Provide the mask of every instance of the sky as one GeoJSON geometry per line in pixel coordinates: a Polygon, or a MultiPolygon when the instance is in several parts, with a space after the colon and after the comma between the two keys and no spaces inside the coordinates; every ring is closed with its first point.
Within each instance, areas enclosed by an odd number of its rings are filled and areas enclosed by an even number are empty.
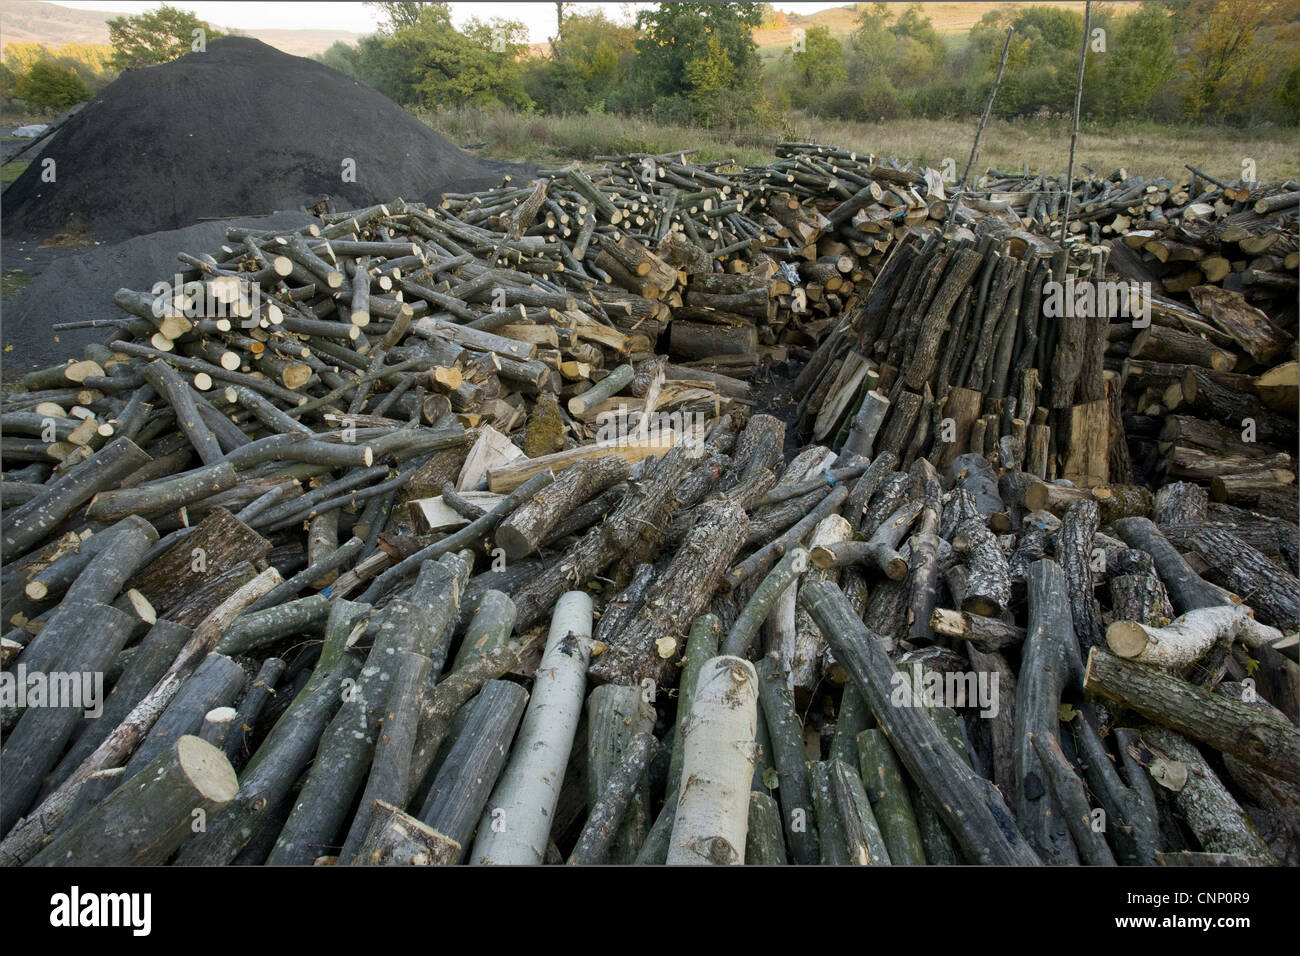
{"type": "MultiPolygon", "coordinates": [[[[375,9],[358,2],[234,2],[222,0],[170,0],[170,5],[192,11],[200,18],[216,25],[240,29],[297,28],[336,29],[368,34],[376,28],[379,15],[375,9]]],[[[459,25],[474,17],[482,19],[500,18],[523,21],[529,29],[529,42],[545,42],[555,31],[555,8],[553,2],[451,2],[453,22],[459,25]]],[[[158,0],[58,0],[58,6],[135,14],[159,6],[158,0]]],[[[612,3],[576,3],[579,10],[603,7],[612,17],[632,19],[637,8],[648,4],[612,3]]],[[[773,4],[776,9],[789,13],[807,14],[832,7],[846,5],[848,0],[837,3],[796,2],[773,4]]]]}

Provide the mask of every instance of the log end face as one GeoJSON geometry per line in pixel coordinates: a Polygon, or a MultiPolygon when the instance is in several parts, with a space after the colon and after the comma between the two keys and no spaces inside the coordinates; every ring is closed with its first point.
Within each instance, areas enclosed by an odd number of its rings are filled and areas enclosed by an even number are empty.
{"type": "Polygon", "coordinates": [[[984,617],[996,618],[1001,614],[1002,608],[997,601],[986,595],[972,595],[964,598],[962,604],[962,611],[984,617]]]}
{"type": "Polygon", "coordinates": [[[1024,504],[1028,511],[1041,511],[1045,509],[1050,492],[1050,486],[1045,482],[1040,481],[1030,485],[1025,494],[1024,504]]]}
{"type": "Polygon", "coordinates": [[[932,630],[941,635],[957,637],[963,636],[965,632],[965,626],[961,614],[953,610],[942,608],[935,608],[931,615],[929,623],[932,630]]]}
{"type": "Polygon", "coordinates": [[[808,553],[812,564],[819,569],[826,569],[834,566],[835,558],[833,551],[830,548],[822,546],[813,546],[808,553]]]}
{"type": "Polygon", "coordinates": [[[199,795],[219,806],[228,803],[235,797],[238,790],[238,781],[234,770],[223,751],[194,735],[184,735],[177,740],[177,757],[180,767],[199,795]]]}
{"type": "Polygon", "coordinates": [[[1105,635],[1108,647],[1119,657],[1125,659],[1134,659],[1139,657],[1147,646],[1150,640],[1146,631],[1137,621],[1115,621],[1108,627],[1105,635]]]}
{"type": "Polygon", "coordinates": [[[507,559],[512,561],[524,558],[533,550],[533,545],[526,537],[510,524],[503,524],[497,528],[495,535],[495,541],[498,547],[502,548],[507,559]]]}

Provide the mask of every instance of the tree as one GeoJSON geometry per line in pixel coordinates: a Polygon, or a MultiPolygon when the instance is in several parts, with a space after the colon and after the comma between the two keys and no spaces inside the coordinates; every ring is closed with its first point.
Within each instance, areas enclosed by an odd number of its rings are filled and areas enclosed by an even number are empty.
{"type": "Polygon", "coordinates": [[[367,0],[366,5],[378,9],[382,17],[381,30],[388,33],[393,33],[404,27],[414,26],[419,19],[421,10],[427,7],[439,7],[449,20],[450,15],[446,3],[423,2],[423,0],[393,0],[393,2],[381,2],[381,0],[367,0]]]}
{"type": "Polygon", "coordinates": [[[447,4],[427,4],[420,8],[414,23],[399,27],[383,43],[383,54],[396,53],[396,57],[374,56],[384,70],[383,82],[398,95],[404,104],[460,103],[482,106],[498,103],[526,107],[532,103],[523,88],[519,59],[527,31],[520,22],[470,20],[463,32],[453,27],[447,4]]]}
{"type": "Polygon", "coordinates": [[[313,59],[350,76],[360,79],[359,60],[359,50],[343,41],[336,41],[322,53],[314,55],[313,59]]]}
{"type": "Polygon", "coordinates": [[[735,86],[735,67],[719,39],[714,36],[709,36],[705,50],[698,56],[686,62],[685,71],[689,84],[688,96],[704,106],[720,94],[735,86]]]}
{"type": "Polygon", "coordinates": [[[1233,106],[1227,93],[1233,88],[1252,93],[1262,81],[1266,65],[1263,54],[1256,46],[1257,33],[1277,12],[1277,4],[1268,1],[1244,3],[1221,0],[1193,0],[1175,9],[1174,18],[1191,34],[1191,47],[1181,65],[1187,80],[1187,107],[1192,116],[1200,118],[1212,112],[1224,113],[1233,106]]]}
{"type": "Polygon", "coordinates": [[[894,49],[894,36],[889,29],[889,22],[894,14],[889,5],[883,2],[864,3],[859,6],[856,20],[857,24],[852,39],[854,49],[858,57],[873,69],[887,65],[892,61],[894,49]]]}
{"type": "Polygon", "coordinates": [[[636,42],[637,70],[649,88],[650,95],[659,97],[700,96],[700,88],[687,69],[707,84],[714,84],[720,76],[725,75],[728,89],[753,88],[757,86],[759,61],[752,31],[761,24],[762,10],[759,3],[682,2],[661,4],[637,14],[637,26],[642,31],[636,42]]]}
{"type": "Polygon", "coordinates": [[[1116,28],[1114,41],[1106,57],[1106,97],[1108,114],[1117,117],[1141,117],[1157,92],[1173,78],[1177,65],[1173,39],[1173,25],[1166,11],[1158,5],[1144,4],[1121,20],[1116,28]]]}
{"type": "Polygon", "coordinates": [[[167,62],[193,51],[199,38],[205,43],[221,35],[209,24],[189,12],[163,4],[158,9],[134,16],[117,17],[108,21],[110,41],[114,49],[112,67],[121,70],[131,70],[167,62]]]}
{"type": "Polygon", "coordinates": [[[552,42],[554,54],[549,64],[529,63],[534,68],[529,93],[548,110],[567,111],[604,102],[611,98],[628,77],[635,50],[636,31],[632,26],[613,23],[601,9],[587,13],[568,12],[565,16],[560,38],[552,42]]]}
{"type": "Polygon", "coordinates": [[[804,86],[826,90],[833,84],[848,78],[840,41],[832,36],[828,27],[820,26],[808,30],[804,39],[804,49],[793,54],[795,71],[804,86]]]}
{"type": "Polygon", "coordinates": [[[14,87],[16,95],[31,106],[43,110],[61,111],[91,98],[91,91],[73,69],[58,66],[47,61],[40,61],[17,78],[14,87]]]}
{"type": "Polygon", "coordinates": [[[902,13],[890,29],[897,39],[913,41],[930,52],[936,63],[941,62],[946,54],[946,47],[934,27],[929,17],[925,15],[920,3],[913,3],[902,13]]]}

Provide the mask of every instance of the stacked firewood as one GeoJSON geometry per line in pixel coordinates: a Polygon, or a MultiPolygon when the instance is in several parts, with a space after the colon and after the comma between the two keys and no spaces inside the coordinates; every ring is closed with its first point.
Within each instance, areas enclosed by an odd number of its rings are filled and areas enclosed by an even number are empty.
{"type": "MultiPolygon", "coordinates": [[[[1176,182],[1164,177],[1144,178],[1121,167],[1102,177],[1084,167],[1086,175],[1077,176],[1073,184],[1069,231],[1095,242],[1149,228],[1184,225],[1194,229],[1205,223],[1261,225],[1264,220],[1281,216],[1294,219],[1300,198],[1297,180],[1226,182],[1188,165],[1188,173],[1176,182]]],[[[990,168],[976,185],[974,209],[987,202],[1003,212],[1014,212],[1030,227],[1058,236],[1065,213],[1066,178],[1026,173],[1016,174],[990,168]]]]}
{"type": "Polygon", "coordinates": [[[1108,311],[1054,314],[1048,285],[1106,277],[1105,248],[1065,249],[992,213],[942,231],[948,208],[926,175],[808,144],[785,144],[778,164],[739,172],[686,163],[686,155],[611,158],[602,170],[546,174],[526,186],[447,197],[437,210],[401,202],[334,216],[296,235],[233,234],[217,254],[185,256],[176,288],[118,294],[125,317],[111,343],[37,374],[6,400],[3,547],[4,669],[15,676],[100,675],[102,714],[29,696],[3,700],[0,861],[9,864],[853,863],[1298,863],[1296,629],[1300,616],[1295,509],[1279,513],[1282,458],[1251,468],[1263,444],[1294,449],[1294,322],[1237,302],[1153,307],[1150,330],[1108,311]],[[743,362],[785,346],[811,356],[796,384],[798,450],[787,462],[785,424],[752,408],[743,362]],[[747,352],[718,350],[715,330],[693,354],[677,343],[677,328],[748,330],[747,352]],[[1149,402],[1178,382],[1191,412],[1152,426],[1149,402]],[[1250,393],[1218,377],[1217,351],[1259,373],[1250,393]],[[847,256],[852,295],[810,265],[847,256]],[[1237,456],[1229,471],[1184,476],[1185,462],[1237,456]],[[1220,433],[1249,411],[1259,444],[1220,433]],[[1146,463],[1143,441],[1176,467],[1146,463]]]}

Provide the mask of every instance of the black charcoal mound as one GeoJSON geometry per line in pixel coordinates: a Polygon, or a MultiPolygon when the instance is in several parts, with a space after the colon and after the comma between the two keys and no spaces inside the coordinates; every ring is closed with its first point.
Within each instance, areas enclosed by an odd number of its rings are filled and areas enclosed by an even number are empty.
{"type": "Polygon", "coordinates": [[[113,241],[135,235],[190,226],[201,219],[259,215],[276,209],[306,208],[327,195],[340,210],[403,198],[434,203],[443,191],[473,190],[499,184],[505,172],[525,178],[532,170],[467,154],[369,86],[314,61],[286,54],[251,38],[229,36],[168,64],[123,74],[57,132],[42,155],[3,194],[4,236],[42,238],[84,224],[93,240],[113,241]],[[55,183],[41,182],[43,162],[55,159],[55,183]],[[355,182],[344,181],[344,159],[355,160],[355,182]]]}

